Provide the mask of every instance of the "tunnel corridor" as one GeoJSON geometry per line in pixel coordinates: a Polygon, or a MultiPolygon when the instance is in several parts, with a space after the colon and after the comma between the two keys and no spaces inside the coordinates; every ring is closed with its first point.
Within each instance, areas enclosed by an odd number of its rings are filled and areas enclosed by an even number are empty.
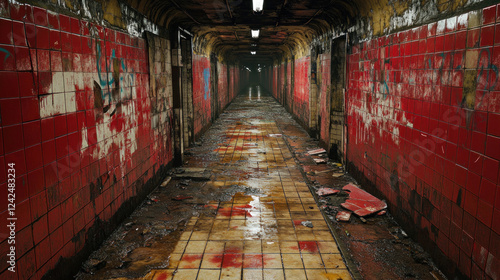
{"type": "Polygon", "coordinates": [[[494,0],[209,0],[0,0],[0,279],[436,279],[500,279],[500,4],[494,0]]]}

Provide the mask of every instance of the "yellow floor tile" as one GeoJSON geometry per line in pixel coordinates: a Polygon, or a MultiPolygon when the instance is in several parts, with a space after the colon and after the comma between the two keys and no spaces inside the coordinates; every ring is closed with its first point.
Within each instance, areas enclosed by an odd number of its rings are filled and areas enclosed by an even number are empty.
{"type": "Polygon", "coordinates": [[[326,269],[327,273],[326,275],[326,279],[345,280],[351,280],[352,278],[348,271],[344,269],[326,269]]]}
{"type": "Polygon", "coordinates": [[[345,268],[345,265],[342,258],[340,254],[321,254],[324,264],[326,268],[331,268],[336,269],[341,268],[345,268]]]}
{"type": "Polygon", "coordinates": [[[263,265],[264,269],[280,269],[284,266],[282,266],[282,262],[281,255],[279,254],[263,254],[263,265]]]}
{"type": "Polygon", "coordinates": [[[284,273],[282,269],[264,269],[263,272],[263,279],[266,280],[284,280],[284,273]]]}
{"type": "Polygon", "coordinates": [[[285,276],[287,280],[307,280],[305,272],[303,269],[285,269],[284,272],[285,272],[285,276]]]}
{"type": "Polygon", "coordinates": [[[262,269],[243,269],[243,280],[262,280],[263,278],[263,273],[262,269]]]}
{"type": "Polygon", "coordinates": [[[199,269],[178,269],[173,278],[175,280],[190,280],[195,279],[197,278],[198,270],[199,269]]]}
{"type": "MultiPolygon", "coordinates": [[[[308,280],[318,280],[329,279],[331,278],[327,278],[327,274],[325,269],[324,268],[322,269],[306,269],[306,275],[308,280]]],[[[334,279],[333,277],[332,279],[334,279]]],[[[335,280],[337,280],[336,278],[335,280]]]]}
{"type": "Polygon", "coordinates": [[[190,240],[187,245],[185,249],[185,253],[194,254],[201,254],[204,252],[207,241],[196,241],[190,240]]]}
{"type": "Polygon", "coordinates": [[[311,268],[324,268],[324,267],[320,254],[302,254],[302,258],[304,265],[304,266],[306,269],[311,268]]]}
{"type": "Polygon", "coordinates": [[[282,254],[283,264],[283,265],[285,269],[291,268],[295,269],[300,268],[304,268],[302,261],[301,255],[299,254],[282,254]]]}
{"type": "Polygon", "coordinates": [[[200,269],[199,271],[197,280],[218,280],[220,276],[220,270],[206,269],[200,269]]]}
{"type": "Polygon", "coordinates": [[[221,272],[220,279],[229,280],[239,280],[241,279],[242,269],[240,268],[223,268],[221,272]]]}

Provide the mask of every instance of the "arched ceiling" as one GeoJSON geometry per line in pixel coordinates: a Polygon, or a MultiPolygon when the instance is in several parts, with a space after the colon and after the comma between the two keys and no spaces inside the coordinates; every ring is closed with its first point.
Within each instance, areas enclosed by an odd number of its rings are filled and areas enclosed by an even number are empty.
{"type": "Polygon", "coordinates": [[[223,57],[236,59],[240,61],[265,60],[271,61],[278,56],[289,55],[292,51],[296,54],[304,51],[315,35],[319,35],[331,29],[332,26],[343,25],[348,26],[359,12],[355,3],[349,0],[264,0],[263,13],[253,13],[252,0],[127,0],[131,6],[147,16],[161,26],[168,27],[178,25],[193,32],[194,38],[195,51],[203,52],[212,51],[223,57]],[[260,29],[259,39],[252,39],[250,29],[260,29]],[[251,55],[250,51],[256,51],[256,55],[251,55]]]}

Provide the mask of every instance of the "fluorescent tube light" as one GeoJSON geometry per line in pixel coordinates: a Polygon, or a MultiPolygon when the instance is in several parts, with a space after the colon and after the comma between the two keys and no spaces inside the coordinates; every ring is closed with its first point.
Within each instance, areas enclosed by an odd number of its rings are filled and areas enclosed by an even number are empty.
{"type": "Polygon", "coordinates": [[[259,36],[260,30],[251,30],[252,38],[258,38],[259,36]]]}

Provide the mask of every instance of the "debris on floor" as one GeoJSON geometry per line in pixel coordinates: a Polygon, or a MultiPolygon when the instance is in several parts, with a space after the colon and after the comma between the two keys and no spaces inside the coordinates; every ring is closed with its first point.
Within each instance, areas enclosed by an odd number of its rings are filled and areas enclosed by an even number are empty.
{"type": "Polygon", "coordinates": [[[206,181],[210,180],[211,175],[212,175],[210,171],[204,168],[185,168],[181,169],[178,169],[174,172],[174,176],[173,174],[174,179],[191,179],[197,181],[206,181]]]}
{"type": "Polygon", "coordinates": [[[342,221],[347,222],[349,221],[351,216],[351,212],[345,211],[339,211],[336,216],[336,220],[338,221],[342,221]]]}
{"type": "Polygon", "coordinates": [[[329,188],[321,188],[316,191],[316,193],[320,196],[326,196],[336,194],[340,192],[340,190],[336,190],[329,188]]]}
{"type": "Polygon", "coordinates": [[[345,174],[342,172],[334,172],[332,175],[332,177],[333,177],[337,178],[342,176],[345,174]]]}
{"type": "Polygon", "coordinates": [[[194,197],[192,196],[186,196],[178,195],[174,197],[173,196],[172,200],[180,201],[188,199],[192,199],[194,197]]]}
{"type": "Polygon", "coordinates": [[[318,158],[320,159],[317,158],[312,159],[316,162],[315,163],[319,164],[324,163],[328,162],[327,161],[326,159],[318,158]]]}
{"type": "Polygon", "coordinates": [[[303,221],[300,223],[304,226],[311,228],[313,228],[313,225],[311,221],[303,221]]]}
{"type": "Polygon", "coordinates": [[[345,185],[342,189],[349,192],[349,198],[343,203],[340,205],[343,207],[354,212],[358,216],[363,217],[377,212],[383,210],[387,208],[387,204],[383,201],[364,191],[352,184],[345,185]]]}
{"type": "Polygon", "coordinates": [[[282,134],[270,134],[267,136],[272,137],[282,137],[282,134]]]}
{"type": "Polygon", "coordinates": [[[162,182],[160,186],[162,187],[166,187],[171,180],[172,179],[170,176],[168,177],[162,182]]]}
{"type": "Polygon", "coordinates": [[[315,155],[319,154],[326,153],[326,150],[321,148],[319,149],[311,150],[306,153],[310,155],[315,155]]]}

